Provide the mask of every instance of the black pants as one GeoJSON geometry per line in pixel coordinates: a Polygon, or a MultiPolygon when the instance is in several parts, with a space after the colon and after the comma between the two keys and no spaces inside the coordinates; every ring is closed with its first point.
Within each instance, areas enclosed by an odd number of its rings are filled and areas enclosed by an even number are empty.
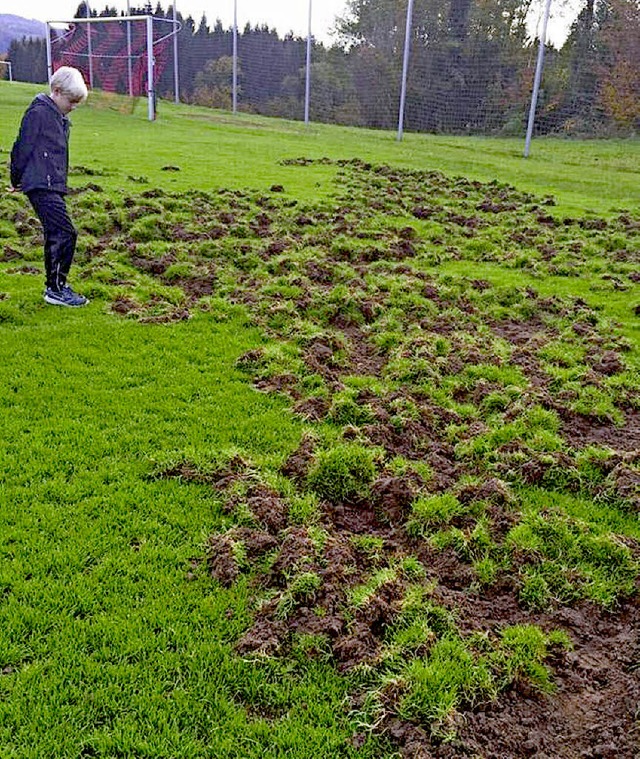
{"type": "Polygon", "coordinates": [[[26,194],[42,225],[44,236],[44,258],[46,278],[46,287],[58,291],[65,286],[67,278],[74,256],[77,237],[77,233],[67,211],[65,197],[62,193],[45,190],[33,190],[26,194]]]}

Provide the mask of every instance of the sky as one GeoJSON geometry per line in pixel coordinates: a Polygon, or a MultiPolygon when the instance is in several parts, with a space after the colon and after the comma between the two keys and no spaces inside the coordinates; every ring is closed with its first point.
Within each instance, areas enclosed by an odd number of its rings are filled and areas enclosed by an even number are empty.
{"type": "MultiPolygon", "coordinates": [[[[336,17],[346,14],[347,0],[237,0],[238,25],[241,30],[248,21],[253,25],[265,23],[278,30],[281,36],[291,31],[300,36],[306,37],[309,21],[309,2],[312,10],[312,32],[314,37],[328,45],[336,39],[331,34],[336,17]]],[[[0,0],[0,13],[9,13],[42,21],[53,20],[64,20],[72,18],[81,0],[25,0],[0,0]]],[[[192,15],[197,25],[204,12],[211,27],[219,17],[226,29],[233,25],[234,0],[175,0],[178,11],[185,17],[192,15]]],[[[575,15],[579,0],[553,0],[551,7],[551,16],[548,33],[551,44],[560,45],[564,39],[568,25],[575,15]]],[[[89,0],[91,6],[100,12],[107,4],[125,12],[128,0],[89,0]]],[[[529,26],[532,34],[540,25],[542,0],[533,3],[529,26]]],[[[172,0],[160,0],[164,8],[172,4],[172,0]]],[[[130,0],[131,5],[141,5],[145,0],[130,0]]],[[[157,4],[157,0],[151,0],[152,7],[157,4]]]]}
{"type": "MultiPolygon", "coordinates": [[[[281,36],[292,30],[298,36],[306,36],[309,22],[309,0],[237,0],[238,25],[241,30],[248,21],[253,25],[265,23],[277,29],[281,36]]],[[[80,0],[27,0],[0,0],[0,13],[8,13],[42,21],[71,19],[77,10],[80,0]]],[[[216,19],[220,18],[225,28],[233,26],[234,0],[175,0],[178,12],[184,17],[191,15],[198,23],[204,12],[211,27],[216,19]]],[[[330,31],[336,16],[345,13],[347,0],[312,0],[312,34],[323,42],[331,42],[330,31]]],[[[125,11],[127,6],[126,0],[90,0],[90,6],[99,12],[107,5],[114,6],[119,10],[125,11]]],[[[131,6],[140,6],[144,0],[130,0],[131,6]]],[[[172,4],[171,0],[161,0],[162,6],[166,8],[172,4]]],[[[152,8],[157,4],[157,0],[151,0],[152,8]]]]}

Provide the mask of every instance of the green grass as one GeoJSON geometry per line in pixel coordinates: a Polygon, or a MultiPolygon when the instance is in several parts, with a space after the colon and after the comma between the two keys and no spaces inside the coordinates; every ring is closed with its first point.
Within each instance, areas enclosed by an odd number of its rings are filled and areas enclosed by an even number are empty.
{"type": "MultiPolygon", "coordinates": [[[[241,351],[258,344],[258,336],[236,321],[216,328],[204,318],[169,329],[118,321],[90,308],[80,313],[46,312],[39,304],[19,327],[4,328],[1,346],[3,426],[2,445],[2,594],[0,634],[1,687],[0,736],[3,757],[76,756],[81,746],[92,747],[96,755],[178,756],[277,756],[290,740],[287,712],[302,701],[325,702],[326,693],[333,693],[334,707],[344,698],[344,687],[327,671],[317,681],[309,672],[292,673],[278,689],[281,734],[279,738],[256,716],[249,716],[235,701],[239,684],[262,691],[269,705],[269,679],[278,675],[232,659],[229,646],[244,623],[245,591],[207,593],[186,579],[192,558],[200,555],[206,534],[221,517],[207,486],[147,478],[155,459],[190,451],[238,447],[266,459],[294,444],[300,429],[284,415],[282,401],[253,392],[232,364],[241,351]]],[[[326,711],[329,731],[320,730],[312,717],[304,741],[312,752],[330,756],[341,729],[326,711]]]]}
{"type": "MultiPolygon", "coordinates": [[[[250,626],[260,602],[272,602],[280,622],[323,596],[320,558],[339,539],[320,526],[318,497],[361,504],[381,473],[429,485],[435,473],[427,460],[387,456],[364,441],[367,424],[386,413],[400,438],[425,419],[424,400],[447,411],[438,428],[477,469],[475,478],[512,475],[517,522],[500,543],[491,530],[488,496],[463,500],[465,482],[441,494],[421,493],[407,513],[407,532],[435,550],[449,550],[473,568],[483,588],[514,568],[522,604],[534,610],[578,597],[612,608],[633,590],[638,560],[617,536],[640,539],[637,517],[616,500],[602,450],[561,461],[557,414],[523,397],[526,383],[505,342],[489,334],[482,319],[527,318],[538,302],[521,295],[527,285],[546,297],[582,298],[593,310],[578,315],[596,323],[598,340],[627,338],[626,370],[571,401],[587,413],[612,418],[637,387],[639,328],[632,310],[637,290],[617,290],[604,278],[614,252],[635,242],[620,231],[566,239],[556,230],[560,261],[552,271],[537,246],[527,253],[503,248],[502,229],[489,227],[472,238],[451,235],[443,218],[423,220],[395,206],[362,216],[361,225],[334,239],[324,220],[350,192],[366,210],[370,198],[336,160],[356,158],[410,170],[421,170],[513,184],[520,192],[556,197],[555,215],[616,218],[623,207],[636,217],[640,143],[535,140],[531,159],[523,160],[521,141],[407,135],[400,145],[390,133],[287,122],[161,103],[159,121],[149,125],[141,102],[130,115],[123,100],[95,96],[72,116],[72,185],[100,184],[105,193],[87,191],[72,200],[81,233],[74,283],[93,297],[90,307],[77,312],[47,308],[41,300],[41,276],[23,268],[42,265],[31,229],[0,221],[0,252],[17,249],[20,258],[0,263],[0,678],[0,756],[15,759],[81,757],[393,757],[396,749],[379,732],[363,733],[353,694],[370,693],[376,705],[446,734],[455,711],[490,699],[518,678],[529,679],[540,691],[553,691],[546,660],[555,639],[533,626],[506,628],[483,642],[459,637],[453,615],[430,600],[434,581],[414,556],[387,556],[383,538],[361,534],[346,541],[364,557],[345,593],[354,614],[391,587],[401,595],[375,665],[341,675],[322,636],[301,636],[283,657],[239,656],[233,647],[250,626]],[[247,496],[245,481],[222,493],[214,485],[217,463],[236,457],[283,495],[289,506],[289,525],[306,527],[314,552],[282,586],[258,592],[251,581],[269,573],[271,556],[251,566],[242,543],[235,543],[245,571],[229,589],[209,577],[205,560],[209,535],[256,523],[246,504],[230,512],[227,503],[247,496]],[[277,472],[308,428],[281,394],[256,392],[249,379],[293,376],[302,397],[327,401],[327,421],[314,427],[319,443],[308,477],[297,487],[277,472]],[[338,390],[305,365],[301,356],[315,346],[330,348],[333,370],[345,368],[350,344],[335,319],[369,332],[389,362],[380,376],[348,375],[338,390]],[[397,271],[381,257],[398,239],[426,240],[413,263],[429,280],[440,303],[424,292],[425,280],[397,271]],[[254,231],[260,197],[277,198],[275,226],[290,248],[263,260],[263,239],[254,231]],[[171,316],[187,306],[180,282],[210,275],[214,266],[217,290],[189,305],[190,319],[146,324],[140,318],[171,316]],[[322,262],[325,249],[335,255],[330,292],[313,291],[304,266],[322,262]],[[526,487],[515,474],[524,457],[535,455],[547,466],[545,488],[526,487]],[[170,238],[170,226],[205,223],[214,231],[194,248],[170,238]],[[170,257],[161,278],[132,264],[123,241],[134,239],[141,262],[170,257]],[[435,338],[416,324],[440,315],[457,329],[435,338]],[[177,462],[184,464],[184,477],[157,476],[177,462]],[[118,299],[131,301],[127,319],[112,313],[118,299]],[[126,232],[102,246],[116,219],[126,232]],[[459,372],[446,363],[460,354],[470,358],[459,372]],[[330,157],[303,167],[285,159],[330,157]],[[291,221],[306,213],[311,218],[303,233],[291,221]],[[470,288],[470,277],[493,284],[487,291],[470,288]],[[362,252],[373,261],[363,277],[358,270],[362,252]],[[221,216],[235,203],[237,216],[226,223],[221,216]]],[[[560,390],[570,393],[586,371],[590,348],[569,333],[573,315],[544,312],[557,336],[536,354],[560,390]]],[[[7,159],[23,110],[38,87],[0,82],[0,150],[7,159]]],[[[614,263],[616,277],[637,268],[637,255],[614,263]]],[[[426,187],[415,190],[451,204],[444,188],[426,187]]],[[[27,209],[21,200],[3,198],[3,210],[27,209]]]]}
{"type": "Polygon", "coordinates": [[[355,500],[364,500],[369,494],[369,489],[376,476],[376,451],[356,444],[345,444],[334,446],[328,450],[320,451],[315,462],[308,475],[308,483],[311,489],[322,497],[335,502],[355,500]]]}
{"type": "MultiPolygon", "coordinates": [[[[640,162],[640,142],[633,140],[577,141],[549,138],[534,140],[530,157],[523,160],[524,141],[519,139],[468,138],[409,134],[398,144],[395,133],[313,124],[308,127],[298,122],[284,122],[246,114],[235,115],[160,101],[158,121],[148,123],[145,102],[139,101],[132,115],[119,99],[103,98],[97,93],[89,97],[96,105],[74,111],[71,163],[97,171],[98,176],[81,178],[114,189],[145,189],[136,179],[146,178],[150,186],[171,190],[214,189],[221,187],[247,187],[264,188],[281,183],[289,196],[307,199],[333,196],[335,166],[315,166],[312,172],[300,172],[296,166],[281,166],[278,162],[284,158],[353,158],[396,165],[404,168],[436,170],[489,182],[497,177],[539,195],[553,194],[568,213],[591,211],[601,212],[634,207],[640,162]],[[179,172],[162,170],[167,166],[180,168],[179,172]]],[[[3,116],[0,126],[0,148],[9,150],[26,103],[42,86],[0,82],[3,116]]]]}

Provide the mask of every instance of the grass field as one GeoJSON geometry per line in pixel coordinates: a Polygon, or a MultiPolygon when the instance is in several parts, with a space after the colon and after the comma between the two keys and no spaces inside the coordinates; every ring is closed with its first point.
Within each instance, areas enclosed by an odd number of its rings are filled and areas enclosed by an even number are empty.
{"type": "MultiPolygon", "coordinates": [[[[640,218],[637,201],[640,142],[535,140],[528,160],[520,140],[408,135],[292,123],[161,103],[158,122],[149,124],[143,104],[97,94],[73,116],[70,209],[81,233],[72,283],[92,304],[76,312],[43,304],[39,228],[23,197],[0,196],[0,722],[0,756],[9,758],[116,757],[278,757],[635,756],[640,656],[638,590],[640,560],[639,351],[640,218]]],[[[2,179],[22,113],[38,87],[0,82],[2,179]]]]}

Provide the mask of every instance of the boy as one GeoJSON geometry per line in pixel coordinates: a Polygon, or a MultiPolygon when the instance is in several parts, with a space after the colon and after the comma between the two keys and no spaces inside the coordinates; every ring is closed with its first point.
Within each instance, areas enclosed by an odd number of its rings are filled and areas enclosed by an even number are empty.
{"type": "Polygon", "coordinates": [[[88,91],[81,72],[74,68],[64,66],[57,69],[50,81],[50,94],[40,93],[32,102],[24,114],[18,136],[12,148],[10,175],[12,188],[26,194],[42,225],[44,236],[44,256],[46,279],[44,299],[47,304],[75,307],[87,305],[88,299],[74,292],[67,284],[67,277],[74,257],[77,234],[66,208],[65,196],[67,192],[69,120],[66,116],[87,98],[88,91]]]}

